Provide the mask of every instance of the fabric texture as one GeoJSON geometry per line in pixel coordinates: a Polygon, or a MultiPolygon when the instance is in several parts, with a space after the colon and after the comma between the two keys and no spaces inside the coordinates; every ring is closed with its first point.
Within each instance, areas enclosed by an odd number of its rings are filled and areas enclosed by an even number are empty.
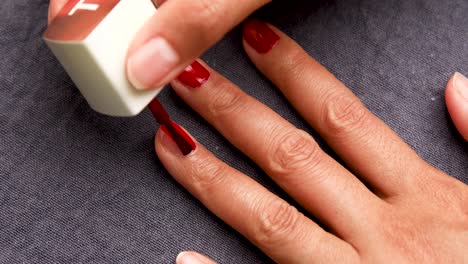
{"type": "MultiPolygon", "coordinates": [[[[170,177],[153,152],[153,139],[157,127],[148,110],[133,118],[116,118],[103,116],[91,110],[41,39],[41,34],[45,30],[48,0],[2,0],[0,4],[0,159],[0,263],[173,263],[178,252],[185,250],[195,250],[206,254],[221,263],[271,263],[268,258],[240,235],[213,215],[170,177]]],[[[287,1],[279,0],[254,14],[283,29],[357,94],[368,107],[391,127],[428,162],[464,182],[468,182],[468,147],[454,127],[445,109],[444,92],[446,82],[455,71],[468,75],[468,0],[383,0],[287,1]]],[[[206,62],[251,94],[302,129],[313,132],[270,82],[260,75],[243,51],[240,31],[237,27],[203,56],[206,62]]],[[[218,157],[252,177],[280,196],[288,198],[257,166],[223,139],[211,126],[189,108],[168,88],[159,97],[172,116],[218,157]]]]}

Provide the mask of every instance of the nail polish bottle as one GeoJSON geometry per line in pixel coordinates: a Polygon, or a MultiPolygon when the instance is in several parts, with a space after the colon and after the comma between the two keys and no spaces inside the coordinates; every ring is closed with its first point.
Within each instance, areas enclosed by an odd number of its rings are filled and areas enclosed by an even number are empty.
{"type": "Polygon", "coordinates": [[[69,0],[50,24],[43,36],[44,40],[65,69],[91,107],[98,112],[113,116],[134,116],[141,112],[159,92],[162,88],[149,91],[138,91],[128,82],[126,74],[126,62],[127,50],[136,33],[157,10],[151,0],[69,0]]]}

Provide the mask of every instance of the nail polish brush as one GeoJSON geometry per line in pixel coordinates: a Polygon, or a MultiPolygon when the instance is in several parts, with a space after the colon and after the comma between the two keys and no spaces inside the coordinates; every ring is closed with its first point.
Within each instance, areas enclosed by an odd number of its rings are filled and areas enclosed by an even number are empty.
{"type": "Polygon", "coordinates": [[[174,141],[177,144],[183,155],[187,155],[194,150],[195,147],[192,142],[193,142],[186,133],[177,125],[172,121],[169,115],[160,102],[156,97],[148,106],[148,107],[157,121],[157,123],[161,125],[161,129],[165,131],[167,135],[169,135],[174,141]]]}

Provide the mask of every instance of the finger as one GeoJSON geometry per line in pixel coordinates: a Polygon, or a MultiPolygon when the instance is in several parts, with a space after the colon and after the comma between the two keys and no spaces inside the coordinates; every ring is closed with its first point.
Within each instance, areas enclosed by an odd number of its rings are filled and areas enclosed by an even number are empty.
{"type": "Polygon", "coordinates": [[[456,127],[464,139],[468,141],[468,79],[460,73],[456,73],[448,82],[445,95],[446,95],[446,102],[448,110],[453,121],[456,127]]]}
{"type": "Polygon", "coordinates": [[[250,178],[219,160],[204,148],[198,144],[196,150],[184,157],[177,148],[176,144],[163,132],[159,131],[156,137],[156,151],[161,161],[172,176],[210,210],[256,245],[274,260],[280,263],[295,263],[332,262],[336,260],[342,260],[346,257],[355,258],[356,254],[353,248],[348,244],[325,231],[286,202],[270,192],[250,178]]]}
{"type": "Polygon", "coordinates": [[[176,259],[176,264],[216,264],[216,262],[205,256],[195,252],[180,252],[176,259]]]}
{"type": "Polygon", "coordinates": [[[67,2],[69,0],[50,0],[49,10],[48,17],[48,23],[50,23],[55,17],[62,8],[67,2]]]}
{"type": "Polygon", "coordinates": [[[298,44],[277,29],[258,21],[251,21],[244,26],[244,46],[247,53],[255,64],[267,77],[273,81],[301,114],[353,170],[382,194],[390,196],[411,190],[422,171],[427,166],[410,147],[406,144],[388,127],[378,118],[371,113],[349,89],[321,65],[307,54],[298,44]],[[255,38],[260,34],[264,36],[277,35],[279,40],[268,52],[258,53],[259,47],[272,46],[270,38],[255,38]]]}
{"type": "Polygon", "coordinates": [[[241,4],[237,1],[223,0],[171,0],[165,2],[158,10],[154,17],[149,20],[136,36],[129,50],[127,69],[128,78],[136,88],[143,89],[159,87],[173,79],[198,56],[221,38],[226,32],[239,23],[252,12],[271,0],[244,0],[241,4]]]}
{"type": "Polygon", "coordinates": [[[362,230],[368,230],[368,224],[378,207],[380,200],[363,185],[360,181],[333,159],[321,150],[311,136],[295,127],[281,117],[272,110],[243,92],[236,86],[208,67],[196,62],[171,85],[180,97],[199,113],[239,149],[250,157],[261,167],[284,189],[305,208],[334,230],[342,237],[348,238],[362,230]],[[199,86],[195,80],[202,81],[202,85],[197,89],[189,88],[199,86]]]}

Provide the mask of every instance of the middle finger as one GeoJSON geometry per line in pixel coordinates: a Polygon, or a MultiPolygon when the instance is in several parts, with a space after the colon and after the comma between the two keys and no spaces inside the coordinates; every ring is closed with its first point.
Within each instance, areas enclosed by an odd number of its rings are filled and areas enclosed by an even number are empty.
{"type": "Polygon", "coordinates": [[[371,192],[355,177],[337,162],[320,149],[311,136],[295,127],[266,106],[246,94],[235,85],[205,65],[195,62],[172,85],[175,91],[192,107],[219,130],[226,138],[263,168],[275,181],[303,206],[342,236],[351,236],[355,232],[368,228],[362,223],[368,223],[375,211],[380,200],[371,192]]]}

